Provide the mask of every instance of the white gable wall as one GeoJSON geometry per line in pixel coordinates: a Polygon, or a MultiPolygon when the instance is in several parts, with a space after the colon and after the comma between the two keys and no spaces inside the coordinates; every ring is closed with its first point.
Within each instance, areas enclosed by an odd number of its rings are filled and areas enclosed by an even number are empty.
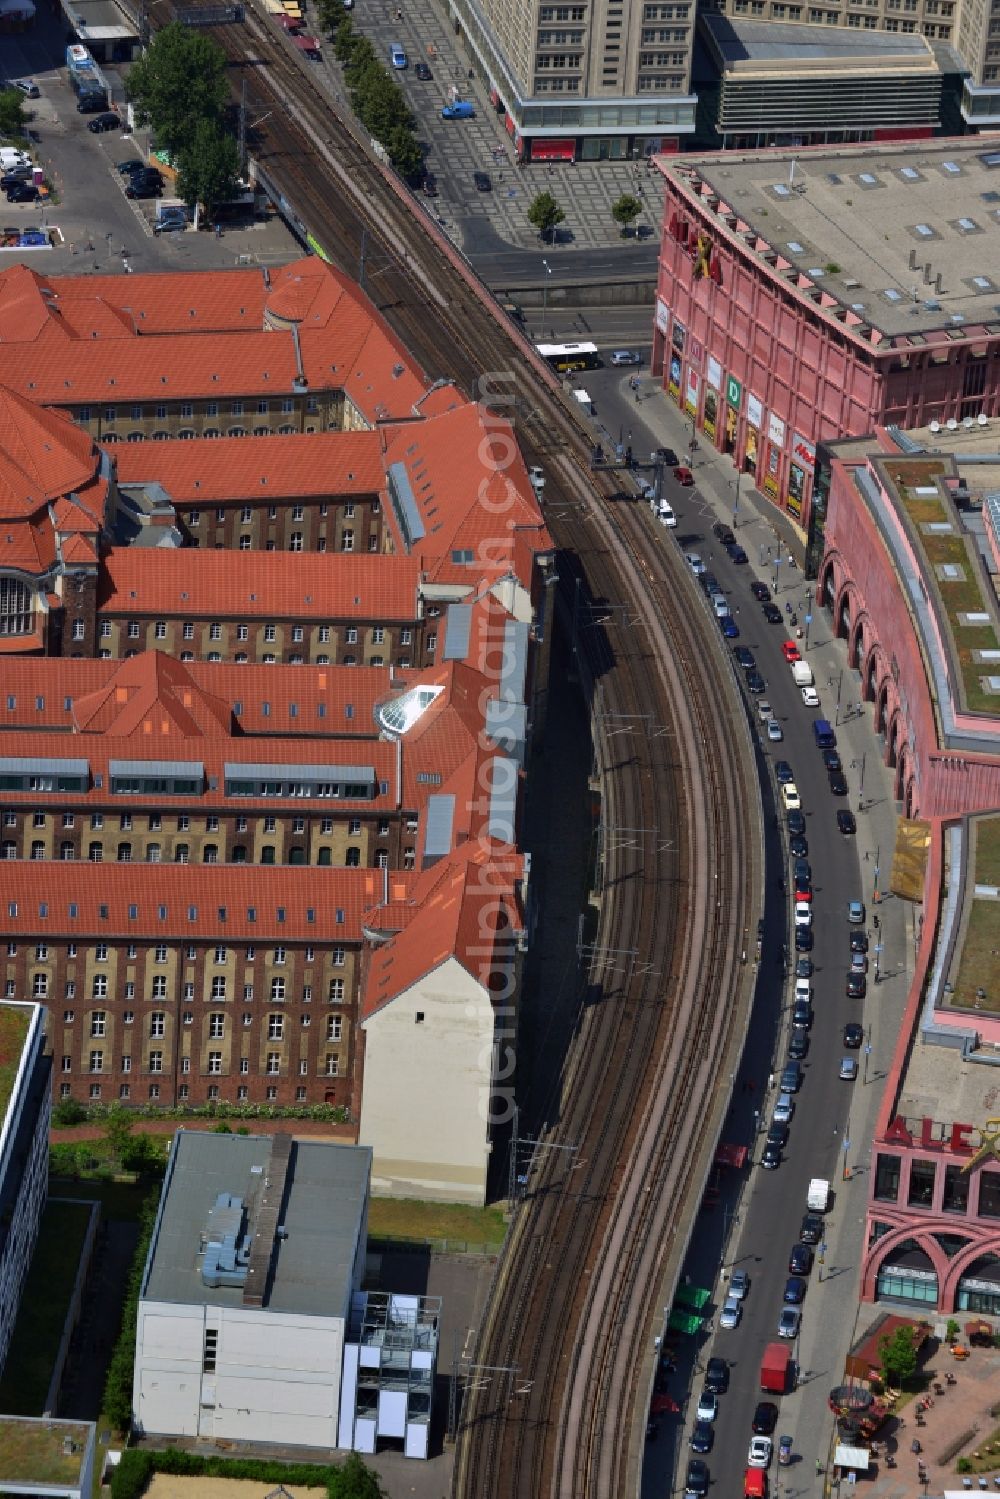
{"type": "Polygon", "coordinates": [[[366,1022],[362,1109],[359,1142],[373,1148],[372,1191],[377,1195],[440,1199],[482,1205],[485,1201],[495,1013],[485,988],[452,957],[417,983],[393,999],[366,1022]]]}

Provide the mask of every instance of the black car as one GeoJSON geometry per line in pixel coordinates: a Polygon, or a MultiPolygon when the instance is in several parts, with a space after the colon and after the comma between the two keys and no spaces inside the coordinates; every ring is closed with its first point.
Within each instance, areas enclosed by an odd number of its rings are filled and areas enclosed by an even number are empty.
{"type": "Polygon", "coordinates": [[[29,182],[20,181],[14,183],[6,189],[6,198],[8,203],[25,202],[33,202],[39,198],[39,190],[34,184],[29,182]]]}
{"type": "Polygon", "coordinates": [[[767,1132],[766,1141],[767,1145],[774,1145],[781,1149],[787,1142],[789,1132],[787,1124],[772,1122],[769,1127],[767,1132]]]}
{"type": "Polygon", "coordinates": [[[759,581],[754,581],[750,586],[750,590],[754,598],[761,603],[767,603],[771,601],[771,594],[767,585],[759,581]]]}
{"type": "Polygon", "coordinates": [[[770,624],[781,624],[783,620],[782,610],[772,603],[767,603],[762,606],[762,612],[766,621],[770,624]]]}
{"type": "Polygon", "coordinates": [[[797,959],[795,969],[795,977],[809,979],[813,974],[813,964],[811,959],[807,956],[802,956],[797,959]]]}
{"type": "Polygon", "coordinates": [[[800,1276],[795,1275],[788,1277],[783,1295],[784,1304],[795,1305],[800,1305],[804,1298],[808,1283],[800,1276]]]}
{"type": "Polygon", "coordinates": [[[785,1063],[780,1076],[779,1091],[793,1093],[797,1093],[801,1086],[803,1075],[801,1066],[796,1060],[785,1063]]]}
{"type": "Polygon", "coordinates": [[[786,822],[790,835],[796,836],[805,834],[805,821],[804,814],[799,810],[790,810],[786,816],[786,822]]]}
{"type": "Polygon", "coordinates": [[[867,986],[865,974],[853,973],[848,973],[846,984],[846,993],[848,998],[865,998],[867,986]]]}
{"type": "Polygon", "coordinates": [[[727,1390],[729,1381],[729,1367],[727,1361],[720,1357],[711,1357],[708,1361],[705,1373],[705,1387],[716,1395],[723,1393],[727,1390]]]}
{"type": "Polygon", "coordinates": [[[708,1492],[710,1476],[707,1464],[699,1458],[694,1458],[689,1461],[687,1469],[685,1492],[700,1499],[708,1492]]]}
{"type": "Polygon", "coordinates": [[[146,199],[158,197],[162,194],[163,186],[159,180],[150,178],[140,178],[136,177],[131,180],[125,189],[125,196],[130,199],[146,199]]]}
{"type": "Polygon", "coordinates": [[[712,1447],[714,1439],[714,1427],[710,1422],[696,1421],[688,1443],[693,1451],[700,1454],[708,1453],[712,1447]]]}
{"type": "Polygon", "coordinates": [[[848,810],[842,809],[837,811],[836,817],[838,829],[843,835],[848,836],[855,835],[857,830],[856,820],[853,813],[848,810]]]}
{"type": "Polygon", "coordinates": [[[795,1060],[803,1060],[807,1055],[809,1048],[809,1036],[808,1031],[804,1026],[795,1025],[792,1029],[788,1050],[789,1058],[795,1060]]]}
{"type": "Polygon", "coordinates": [[[829,772],[828,778],[829,786],[831,793],[837,796],[846,796],[848,793],[848,784],[843,772],[838,770],[829,772]]]}
{"type": "Polygon", "coordinates": [[[863,1043],[864,1035],[863,1027],[858,1022],[850,1022],[845,1025],[843,1033],[843,1045],[849,1049],[859,1049],[863,1043]]]}
{"type": "Polygon", "coordinates": [[[795,946],[796,952],[811,952],[814,945],[814,941],[812,928],[799,925],[795,926],[795,946]]]}
{"type": "Polygon", "coordinates": [[[716,522],[712,527],[713,534],[723,545],[727,546],[735,541],[735,535],[730,526],[722,522],[716,522]]]}
{"type": "Polygon", "coordinates": [[[30,181],[33,175],[33,167],[29,164],[12,167],[0,176],[0,187],[5,191],[9,188],[21,182],[30,181]]]}
{"type": "Polygon", "coordinates": [[[807,1028],[811,1026],[814,1017],[811,1003],[806,999],[799,999],[794,1002],[792,1014],[793,1026],[807,1028]]]}
{"type": "Polygon", "coordinates": [[[797,834],[790,838],[789,845],[789,850],[792,857],[798,859],[805,859],[808,855],[808,845],[807,841],[803,835],[797,834]]]}
{"type": "Polygon", "coordinates": [[[672,448],[666,447],[659,447],[652,453],[652,460],[655,464],[658,462],[666,466],[675,467],[680,463],[677,455],[672,448]]]}
{"type": "Polygon", "coordinates": [[[698,581],[703,591],[708,595],[721,591],[719,581],[713,573],[707,571],[699,576],[698,581]]]}
{"type": "Polygon", "coordinates": [[[807,858],[803,857],[796,857],[793,862],[793,874],[796,879],[811,880],[811,867],[807,858]]]}
{"type": "Polygon", "coordinates": [[[753,695],[758,696],[763,694],[767,690],[765,680],[761,674],[755,670],[747,672],[746,681],[748,691],[753,695]]]}
{"type": "Polygon", "coordinates": [[[756,663],[754,655],[748,648],[740,646],[734,648],[734,656],[737,662],[744,671],[750,671],[756,669],[756,663]]]}
{"type": "Polygon", "coordinates": [[[774,1402],[764,1401],[758,1403],[755,1409],[752,1422],[752,1432],[756,1435],[772,1435],[775,1429],[778,1416],[778,1407],[774,1402]]]}
{"type": "Polygon", "coordinates": [[[789,762],[783,759],[775,760],[775,777],[779,784],[790,784],[795,782],[795,775],[789,762]]]}
{"type": "Polygon", "coordinates": [[[116,112],[106,111],[96,115],[88,124],[88,130],[92,133],[102,133],[121,128],[121,118],[116,112]]]}
{"type": "Polygon", "coordinates": [[[806,1243],[795,1243],[790,1253],[788,1263],[788,1269],[791,1274],[802,1276],[810,1273],[813,1261],[813,1252],[806,1243]]]}
{"type": "Polygon", "coordinates": [[[803,1245],[813,1245],[821,1242],[823,1231],[823,1220],[819,1214],[808,1212],[803,1216],[800,1226],[799,1239],[803,1245]]]}
{"type": "Polygon", "coordinates": [[[84,114],[94,114],[108,109],[107,95],[102,91],[85,93],[80,98],[77,104],[77,112],[84,114]]]}
{"type": "Polygon", "coordinates": [[[422,81],[431,81],[433,76],[430,68],[425,62],[416,63],[415,70],[414,69],[416,78],[422,81]]]}
{"type": "Polygon", "coordinates": [[[824,765],[828,772],[839,771],[842,769],[842,763],[838,752],[834,749],[828,749],[822,750],[822,757],[824,765]]]}
{"type": "Polygon", "coordinates": [[[474,183],[476,190],[482,193],[486,193],[492,191],[492,182],[488,173],[481,171],[475,171],[473,174],[474,183]]]}
{"type": "Polygon", "coordinates": [[[781,1149],[776,1145],[768,1142],[764,1147],[761,1155],[760,1164],[762,1168],[771,1170],[776,1169],[781,1165],[781,1149]]]}
{"type": "Polygon", "coordinates": [[[123,176],[127,176],[137,171],[147,170],[147,164],[142,158],[129,158],[116,164],[116,171],[123,176]]]}
{"type": "Polygon", "coordinates": [[[748,561],[748,557],[744,548],[737,543],[733,542],[726,546],[727,554],[734,565],[745,565],[748,561]]]}
{"type": "Polygon", "coordinates": [[[867,953],[869,949],[869,941],[867,933],[863,930],[859,929],[853,929],[850,934],[850,951],[853,953],[867,953]]]}

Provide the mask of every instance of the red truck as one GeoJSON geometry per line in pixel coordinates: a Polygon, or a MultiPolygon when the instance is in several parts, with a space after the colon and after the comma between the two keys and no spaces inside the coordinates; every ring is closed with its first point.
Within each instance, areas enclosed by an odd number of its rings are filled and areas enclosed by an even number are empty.
{"type": "Polygon", "coordinates": [[[776,1394],[786,1393],[790,1360],[790,1350],[786,1343],[776,1342],[767,1345],[762,1359],[760,1373],[760,1383],[762,1390],[776,1394]]]}

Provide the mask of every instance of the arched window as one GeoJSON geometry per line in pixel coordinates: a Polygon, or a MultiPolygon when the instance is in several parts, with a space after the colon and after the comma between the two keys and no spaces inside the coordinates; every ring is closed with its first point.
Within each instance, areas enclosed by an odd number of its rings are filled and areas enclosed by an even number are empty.
{"type": "Polygon", "coordinates": [[[229,428],[227,435],[230,437],[245,437],[248,431],[244,428],[238,426],[229,428]]]}
{"type": "Polygon", "coordinates": [[[193,429],[186,428],[178,430],[177,437],[180,440],[190,440],[195,437],[195,433],[193,429]]]}
{"type": "Polygon", "coordinates": [[[187,863],[189,860],[189,845],[186,843],[177,843],[175,850],[175,855],[174,862],[179,863],[187,863]]]}
{"type": "Polygon", "coordinates": [[[0,635],[12,635],[28,633],[32,630],[32,593],[25,584],[14,578],[0,576],[0,635]]]}
{"type": "Polygon", "coordinates": [[[60,848],[60,858],[64,861],[74,860],[75,856],[74,844],[70,841],[62,841],[60,848]]]}
{"type": "Polygon", "coordinates": [[[117,856],[118,862],[130,862],[132,858],[132,846],[130,842],[121,842],[118,846],[118,851],[117,856]]]}
{"type": "Polygon", "coordinates": [[[45,857],[45,846],[43,841],[39,840],[34,840],[31,845],[31,852],[30,856],[32,860],[43,860],[45,857]]]}
{"type": "Polygon", "coordinates": [[[120,440],[118,436],[115,432],[105,432],[102,437],[102,441],[105,443],[116,443],[120,440]]]}
{"type": "Polygon", "coordinates": [[[88,855],[89,862],[102,862],[103,858],[103,845],[99,842],[93,842],[89,844],[88,855]]]}
{"type": "Polygon", "coordinates": [[[132,443],[141,442],[145,440],[145,434],[140,431],[131,431],[127,437],[127,442],[132,443]]]}
{"type": "Polygon", "coordinates": [[[203,850],[203,862],[207,864],[218,862],[218,846],[215,844],[205,844],[203,850]]]}
{"type": "Polygon", "coordinates": [[[2,855],[5,860],[12,860],[17,858],[17,845],[15,841],[11,840],[5,840],[2,845],[2,855]]]}
{"type": "Polygon", "coordinates": [[[360,849],[357,847],[348,847],[346,851],[346,858],[345,862],[347,867],[360,867],[360,849]]]}
{"type": "Polygon", "coordinates": [[[232,862],[243,864],[247,862],[247,846],[238,844],[232,848],[232,862]]]}

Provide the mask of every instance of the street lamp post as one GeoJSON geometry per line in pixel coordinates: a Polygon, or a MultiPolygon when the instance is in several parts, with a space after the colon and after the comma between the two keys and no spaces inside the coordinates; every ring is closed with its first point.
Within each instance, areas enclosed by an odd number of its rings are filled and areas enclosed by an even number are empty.
{"type": "Polygon", "coordinates": [[[542,332],[543,339],[545,330],[545,323],[547,312],[547,296],[548,280],[552,274],[552,270],[546,259],[542,258],[542,265],[547,275],[543,279],[542,332]]]}
{"type": "Polygon", "coordinates": [[[735,481],[735,494],[733,516],[733,529],[736,530],[738,523],[738,518],[739,496],[741,476],[741,470],[737,468],[737,473],[735,481]]]}
{"type": "Polygon", "coordinates": [[[782,559],[780,545],[775,550],[774,565],[774,574],[773,587],[776,594],[779,592],[779,571],[782,559]]]}
{"type": "MultiPolygon", "coordinates": [[[[851,765],[852,770],[860,768],[860,776],[858,809],[859,813],[864,811],[864,784],[866,757],[866,752],[864,752],[859,759],[852,760],[851,765]]],[[[877,868],[876,870],[876,890],[877,888],[877,868]]]]}
{"type": "Polygon", "coordinates": [[[869,1060],[872,1049],[870,1038],[870,1026],[866,1034],[866,1040],[864,1048],[864,1065],[863,1086],[866,1086],[868,1082],[868,1076],[869,1060]]]}
{"type": "Polygon", "coordinates": [[[844,674],[844,669],[841,669],[838,679],[838,689],[835,716],[835,726],[839,726],[839,718],[842,696],[842,690],[844,674]]]}
{"type": "Polygon", "coordinates": [[[873,904],[879,904],[881,898],[879,888],[879,883],[880,845],[877,845],[875,855],[873,894],[873,904]]]}

